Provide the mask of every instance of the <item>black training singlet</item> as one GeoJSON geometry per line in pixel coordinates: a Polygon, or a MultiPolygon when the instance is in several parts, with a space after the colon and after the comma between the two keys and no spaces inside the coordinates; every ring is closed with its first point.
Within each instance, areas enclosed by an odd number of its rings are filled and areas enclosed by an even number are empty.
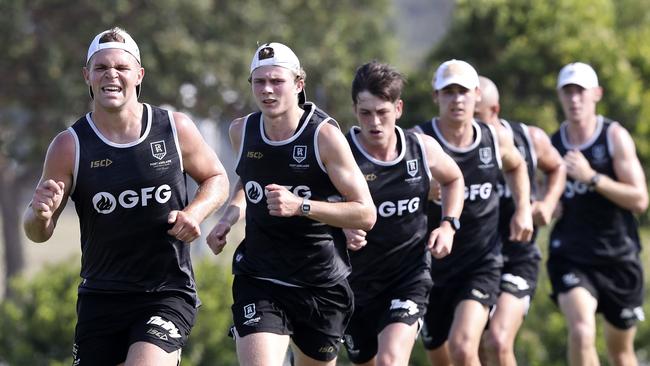
{"type": "Polygon", "coordinates": [[[334,120],[311,103],[306,103],[300,127],[291,138],[283,141],[270,141],[265,134],[262,114],[258,112],[247,116],[243,130],[242,143],[236,170],[241,179],[246,197],[246,227],[245,238],[236,250],[233,260],[233,272],[237,275],[247,275],[271,280],[285,285],[324,287],[331,286],[347,276],[350,270],[344,238],[341,230],[303,216],[285,217],[276,217],[269,214],[266,201],[265,186],[275,184],[284,186],[299,197],[307,197],[311,200],[336,202],[343,199],[330,180],[320,159],[317,141],[319,130],[326,122],[338,126],[334,120]]]}
{"type": "Polygon", "coordinates": [[[136,141],[126,144],[113,143],[103,136],[94,124],[91,112],[79,119],[69,130],[76,140],[76,158],[71,197],[74,202],[80,223],[82,259],[80,292],[146,292],[179,291],[189,295],[198,304],[188,244],[180,241],[166,233],[171,226],[166,221],[171,210],[180,210],[186,206],[188,201],[185,176],[175,124],[172,113],[144,103],[142,123],[147,125],[144,134],[136,141]]]}
{"type": "MultiPolygon", "coordinates": [[[[630,211],[622,208],[598,193],[589,189],[587,184],[576,181],[567,176],[566,187],[562,199],[562,215],[558,220],[552,231],[550,241],[550,256],[567,258],[577,262],[596,265],[628,260],[636,258],[640,250],[640,244],[636,219],[630,211]]],[[[608,139],[608,131],[614,122],[598,115],[596,129],[592,138],[580,146],[574,146],[569,143],[567,132],[567,122],[563,123],[558,131],[552,137],[552,143],[563,157],[570,150],[580,150],[594,170],[615,180],[616,176],[614,171],[611,151],[612,147],[608,139]]]]}
{"type": "MultiPolygon", "coordinates": [[[[496,132],[492,127],[480,122],[473,121],[474,141],[470,146],[462,148],[456,147],[448,143],[437,126],[437,118],[418,125],[423,132],[435,138],[440,144],[445,152],[455,160],[463,174],[465,182],[465,196],[464,207],[460,218],[461,228],[455,235],[451,254],[439,260],[432,259],[432,276],[435,284],[439,285],[473,268],[475,263],[493,258],[498,265],[502,264],[501,249],[497,228],[499,217],[499,198],[496,189],[498,178],[501,174],[501,162],[498,142],[496,132]]],[[[438,203],[429,205],[429,227],[434,228],[438,226],[441,218],[441,207],[438,203]]]]}
{"type": "MultiPolygon", "coordinates": [[[[541,258],[541,253],[539,249],[535,244],[536,230],[530,243],[512,242],[508,240],[510,233],[510,223],[516,207],[512,197],[512,193],[506,183],[503,175],[499,176],[498,191],[500,199],[499,207],[500,211],[499,220],[499,231],[503,247],[502,252],[504,256],[504,261],[516,262],[531,259],[537,259],[541,258]]],[[[527,171],[530,184],[530,191],[531,201],[535,200],[537,192],[537,187],[535,179],[537,164],[537,157],[535,149],[530,136],[528,128],[525,124],[517,122],[511,122],[501,119],[500,121],[503,126],[512,133],[515,146],[521,154],[527,166],[527,171]]]]}
{"type": "Polygon", "coordinates": [[[355,295],[355,304],[366,304],[384,290],[424,272],[428,272],[430,257],[426,244],[428,237],[426,212],[430,182],[430,173],[423,144],[417,134],[410,132],[404,133],[402,129],[396,126],[399,154],[397,158],[388,162],[375,159],[366,152],[358,136],[360,129],[354,126],[347,135],[355,159],[365,177],[377,209],[377,220],[372,230],[367,233],[367,245],[359,250],[350,252],[352,271],[349,280],[355,295]]]}

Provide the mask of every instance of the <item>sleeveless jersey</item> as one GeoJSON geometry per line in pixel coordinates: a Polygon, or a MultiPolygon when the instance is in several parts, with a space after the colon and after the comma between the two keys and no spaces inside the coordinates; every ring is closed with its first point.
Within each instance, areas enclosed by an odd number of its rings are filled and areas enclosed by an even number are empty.
{"type": "Polygon", "coordinates": [[[283,141],[272,141],[265,136],[262,112],[253,113],[246,118],[236,171],[241,179],[247,201],[245,238],[236,250],[233,259],[233,272],[237,275],[247,275],[270,280],[290,286],[304,286],[325,287],[330,286],[347,277],[350,271],[345,240],[341,230],[303,216],[285,217],[276,217],[269,214],[266,201],[265,187],[270,184],[283,185],[299,197],[306,197],[311,200],[336,202],[343,199],[330,180],[320,159],[317,141],[319,130],[326,123],[339,124],[311,103],[306,103],[299,128],[291,138],[283,141]]]}
{"type": "MultiPolygon", "coordinates": [[[[499,198],[496,189],[498,178],[501,174],[501,164],[499,148],[497,141],[496,133],[492,127],[480,122],[473,121],[474,141],[470,146],[461,148],[456,147],[448,143],[437,126],[437,118],[417,126],[425,133],[432,136],[439,142],[445,152],[455,160],[463,174],[465,182],[465,199],[463,211],[460,217],[461,226],[460,230],[456,232],[451,253],[442,259],[433,259],[431,267],[434,283],[440,284],[453,279],[456,275],[461,274],[467,269],[473,269],[475,263],[493,257],[499,265],[502,263],[501,250],[497,228],[499,217],[499,198]]],[[[429,205],[428,216],[430,229],[437,227],[441,219],[441,206],[437,203],[429,205]]]]}
{"type": "MultiPolygon", "coordinates": [[[[640,250],[640,243],[636,219],[630,211],[622,208],[595,191],[589,189],[587,184],[576,181],[567,176],[565,191],[561,199],[562,205],[562,215],[558,220],[551,233],[550,244],[550,256],[565,257],[577,262],[596,265],[628,260],[636,258],[640,250]]],[[[612,158],[612,147],[608,139],[608,131],[614,122],[598,115],[596,129],[592,138],[580,146],[570,145],[567,134],[567,122],[563,123],[551,139],[553,144],[563,157],[570,150],[580,150],[595,171],[616,180],[612,158]]]]}
{"type": "Polygon", "coordinates": [[[168,214],[173,210],[182,210],[188,203],[186,181],[174,119],[171,112],[144,104],[142,123],[147,125],[144,134],[136,141],[125,144],[114,143],[104,137],[93,122],[91,112],[79,119],[69,129],[75,139],[76,147],[75,169],[71,194],[80,221],[82,259],[80,292],[148,292],[177,291],[186,294],[198,305],[189,249],[189,245],[167,234],[167,230],[172,226],[167,223],[168,214]]]}
{"type": "Polygon", "coordinates": [[[426,209],[430,184],[430,173],[423,144],[418,136],[411,132],[404,133],[402,129],[396,126],[399,154],[397,158],[391,161],[382,161],[374,158],[366,152],[358,136],[360,129],[354,126],[347,135],[355,159],[365,177],[377,209],[377,220],[372,230],[367,233],[367,245],[359,250],[350,252],[352,272],[349,278],[350,284],[355,294],[355,304],[366,304],[383,291],[422,273],[428,274],[430,256],[425,244],[428,238],[426,209]]]}
{"type": "MultiPolygon", "coordinates": [[[[510,233],[509,225],[516,208],[515,203],[512,197],[512,193],[506,183],[504,176],[500,174],[498,185],[498,191],[500,199],[499,208],[499,231],[503,247],[502,252],[504,256],[504,261],[520,261],[530,259],[538,259],[542,257],[539,248],[535,245],[536,229],[530,243],[513,242],[508,240],[510,233]]],[[[528,128],[525,124],[517,122],[511,122],[501,119],[501,124],[512,133],[514,140],[514,144],[524,159],[527,166],[527,171],[530,184],[530,189],[531,201],[535,200],[537,193],[537,187],[535,177],[537,166],[537,156],[528,128]]]]}

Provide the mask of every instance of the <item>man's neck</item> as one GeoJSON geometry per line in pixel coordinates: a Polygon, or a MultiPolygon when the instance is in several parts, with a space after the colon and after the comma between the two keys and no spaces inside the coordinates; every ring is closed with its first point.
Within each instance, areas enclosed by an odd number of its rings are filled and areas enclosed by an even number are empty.
{"type": "Polygon", "coordinates": [[[394,129],[392,135],[386,139],[385,143],[381,144],[369,144],[361,133],[358,134],[359,140],[363,148],[369,155],[378,160],[386,162],[395,160],[399,156],[398,141],[398,136],[394,129]]]}
{"type": "Polygon", "coordinates": [[[280,115],[272,116],[263,115],[264,131],[268,138],[273,141],[282,141],[287,139],[294,135],[304,112],[305,111],[298,106],[280,115]]]}
{"type": "Polygon", "coordinates": [[[474,141],[474,136],[473,119],[470,119],[462,121],[450,121],[440,118],[436,120],[437,126],[440,131],[447,142],[458,148],[462,148],[470,146],[474,141]]]}
{"type": "Polygon", "coordinates": [[[128,108],[124,108],[117,110],[111,110],[95,106],[92,116],[93,121],[103,136],[115,143],[123,144],[135,141],[140,138],[142,126],[142,118],[144,105],[141,103],[136,103],[128,108]]]}
{"type": "Polygon", "coordinates": [[[570,144],[575,145],[581,145],[590,140],[595,132],[597,127],[597,115],[593,114],[586,118],[579,120],[572,120],[568,121],[567,128],[567,137],[570,144]]]}

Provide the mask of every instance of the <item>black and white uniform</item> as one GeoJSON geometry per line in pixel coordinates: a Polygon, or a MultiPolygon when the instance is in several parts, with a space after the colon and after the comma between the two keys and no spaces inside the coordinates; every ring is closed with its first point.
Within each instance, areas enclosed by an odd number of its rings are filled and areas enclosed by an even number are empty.
{"type": "Polygon", "coordinates": [[[358,136],[360,129],[354,126],[347,135],[355,159],[365,177],[377,209],[377,221],[366,237],[367,243],[361,250],[350,252],[352,271],[349,281],[355,296],[355,310],[345,335],[345,343],[350,360],[358,364],[367,362],[376,355],[378,346],[378,334],[390,323],[401,322],[410,325],[422,319],[428,300],[428,295],[432,284],[430,272],[430,254],[426,247],[429,233],[427,229],[427,209],[431,178],[424,145],[417,134],[404,131],[396,126],[396,131],[399,155],[393,161],[382,161],[374,158],[366,152],[358,136]]]}
{"type": "MultiPolygon", "coordinates": [[[[527,243],[509,241],[510,230],[509,226],[516,207],[511,193],[502,174],[499,178],[498,190],[500,198],[499,209],[499,231],[502,243],[502,251],[504,262],[501,278],[501,291],[509,293],[519,298],[525,299],[529,305],[536,288],[539,269],[539,263],[541,259],[541,253],[535,242],[537,231],[533,234],[531,241],[527,243]]],[[[512,133],[515,145],[526,162],[530,185],[531,200],[535,200],[537,189],[535,182],[535,175],[537,167],[537,155],[529,133],[528,127],[523,123],[511,122],[501,119],[501,124],[512,133]]]]}
{"type": "Polygon", "coordinates": [[[144,103],[142,122],[144,130],[139,140],[125,144],[113,143],[101,133],[93,121],[91,112],[81,118],[68,129],[74,138],[76,150],[75,167],[70,197],[74,202],[80,223],[82,258],[78,305],[78,320],[75,337],[75,359],[82,365],[116,364],[124,361],[130,344],[141,340],[155,344],[169,352],[181,348],[186,340],[194,321],[195,308],[199,305],[188,245],[167,234],[169,213],[173,210],[182,210],[188,203],[186,180],[174,119],[171,112],[144,103]]]}
{"type": "MultiPolygon", "coordinates": [[[[497,133],[492,127],[481,122],[473,121],[474,141],[470,146],[462,148],[456,147],[446,141],[437,125],[437,118],[416,126],[423,132],[435,138],[440,144],[445,152],[453,158],[463,172],[465,183],[465,201],[463,211],[460,217],[461,227],[455,235],[451,253],[442,259],[432,259],[432,272],[433,286],[423,328],[423,341],[427,349],[439,348],[447,339],[456,306],[462,300],[474,300],[488,306],[495,304],[499,291],[499,283],[502,264],[501,246],[497,229],[499,218],[499,197],[496,189],[501,170],[501,161],[497,133]]],[[[440,204],[430,204],[428,216],[430,229],[438,226],[442,216],[440,204]]]]}
{"type": "MultiPolygon", "coordinates": [[[[551,232],[548,267],[549,275],[553,288],[553,297],[557,300],[557,295],[578,286],[585,288],[598,300],[598,309],[611,324],[622,329],[630,328],[639,320],[645,318],[641,307],[643,296],[643,275],[639,256],[640,246],[637,222],[631,211],[622,208],[594,190],[589,189],[588,185],[567,177],[566,188],[561,200],[562,204],[562,214],[551,232]]],[[[609,130],[615,122],[598,115],[596,128],[592,137],[582,145],[576,146],[569,143],[567,129],[568,122],[564,122],[558,131],[552,137],[552,143],[563,157],[569,150],[580,150],[595,171],[616,180],[612,156],[613,147],[608,137],[609,130]]]]}
{"type": "Polygon", "coordinates": [[[236,171],[241,179],[247,202],[245,238],[234,253],[233,266],[235,281],[233,286],[235,327],[239,336],[260,332],[292,335],[294,343],[308,356],[321,360],[331,360],[336,356],[342,335],[352,310],[352,295],[347,280],[350,270],[345,240],[341,230],[305,217],[274,217],[269,214],[266,201],[265,187],[270,184],[281,184],[298,196],[312,200],[336,202],[342,199],[330,179],[320,158],[317,141],[320,129],[327,123],[339,126],[334,120],[311,103],[305,103],[305,110],[296,133],[285,141],[272,141],[265,135],[263,117],[259,111],[246,117],[236,171]]]}

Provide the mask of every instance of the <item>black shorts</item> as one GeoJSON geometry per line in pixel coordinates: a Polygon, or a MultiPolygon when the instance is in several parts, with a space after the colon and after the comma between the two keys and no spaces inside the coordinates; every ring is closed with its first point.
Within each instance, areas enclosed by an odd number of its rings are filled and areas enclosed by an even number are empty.
{"type": "Polygon", "coordinates": [[[551,297],[557,303],[558,295],[577,287],[585,288],[598,301],[597,312],[602,314],[609,323],[620,329],[628,329],[634,326],[636,322],[645,319],[642,305],[644,294],[643,271],[640,260],[614,263],[607,265],[588,265],[576,263],[563,258],[551,257],[546,264],[553,291],[551,297]]]}
{"type": "Polygon", "coordinates": [[[232,310],[235,328],[238,336],[243,337],[252,333],[267,332],[283,335],[290,335],[294,344],[307,356],[320,361],[329,361],[336,358],[342,341],[343,334],[353,310],[353,295],[346,279],[333,286],[325,288],[292,287],[281,285],[265,280],[239,275],[235,275],[233,286],[233,300],[232,310]]]}
{"type": "Polygon", "coordinates": [[[411,325],[418,321],[420,328],[427,305],[429,293],[432,286],[429,270],[423,273],[417,274],[409,281],[391,288],[375,297],[372,302],[365,304],[355,304],[355,310],[346,330],[344,340],[349,359],[356,364],[366,363],[376,355],[378,350],[378,335],[387,325],[398,322],[411,325]]]}
{"type": "Polygon", "coordinates": [[[77,302],[77,313],[78,319],[75,331],[75,339],[73,348],[74,366],[90,365],[94,366],[101,365],[113,366],[125,361],[130,345],[141,341],[153,344],[169,353],[181,349],[185,344],[195,320],[196,308],[191,305],[191,300],[179,293],[123,293],[117,294],[87,293],[79,294],[77,302]]]}
{"type": "Polygon", "coordinates": [[[500,288],[501,292],[506,292],[513,295],[518,298],[523,298],[528,297],[528,300],[531,301],[536,289],[539,271],[539,266],[540,258],[532,257],[531,258],[514,261],[505,260],[501,275],[500,288]]]}
{"type": "Polygon", "coordinates": [[[447,341],[454,318],[455,309],[462,300],[474,300],[486,306],[491,307],[495,305],[498,297],[500,280],[501,268],[500,260],[486,261],[471,272],[465,274],[461,277],[452,278],[443,285],[437,286],[435,282],[430,294],[429,303],[424,319],[424,325],[422,329],[422,340],[426,349],[431,350],[438,348],[447,341]]]}

